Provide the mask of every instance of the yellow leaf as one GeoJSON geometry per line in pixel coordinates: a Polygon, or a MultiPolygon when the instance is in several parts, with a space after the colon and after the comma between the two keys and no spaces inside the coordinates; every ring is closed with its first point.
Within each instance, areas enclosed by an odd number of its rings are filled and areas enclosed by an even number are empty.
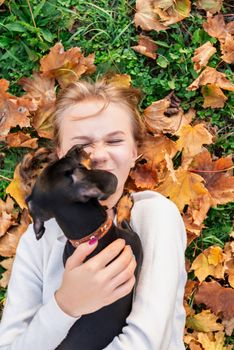
{"type": "Polygon", "coordinates": [[[18,164],[15,169],[14,173],[14,177],[12,181],[8,186],[6,189],[6,193],[10,194],[15,200],[17,202],[21,209],[27,208],[27,206],[25,202],[25,197],[24,199],[25,194],[22,190],[21,181],[19,173],[19,169],[20,165],[18,164]]]}
{"type": "Polygon", "coordinates": [[[188,317],[186,321],[186,326],[191,329],[201,332],[219,331],[224,329],[223,325],[217,322],[218,317],[213,314],[212,314],[210,310],[202,310],[202,312],[198,314],[188,317]]]}

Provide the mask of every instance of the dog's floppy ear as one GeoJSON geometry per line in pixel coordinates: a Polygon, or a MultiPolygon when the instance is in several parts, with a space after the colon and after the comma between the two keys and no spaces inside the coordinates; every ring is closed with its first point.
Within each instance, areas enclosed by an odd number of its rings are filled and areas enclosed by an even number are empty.
{"type": "Polygon", "coordinates": [[[43,236],[43,235],[45,231],[44,222],[45,221],[43,221],[39,218],[35,218],[34,221],[33,226],[37,241],[38,240],[43,236]]]}

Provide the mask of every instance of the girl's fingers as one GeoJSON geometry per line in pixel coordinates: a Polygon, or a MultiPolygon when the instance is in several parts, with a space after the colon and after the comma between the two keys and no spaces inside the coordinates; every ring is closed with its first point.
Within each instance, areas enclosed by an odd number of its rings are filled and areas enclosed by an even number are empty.
{"type": "Polygon", "coordinates": [[[107,278],[113,278],[127,268],[132,259],[134,259],[134,258],[131,247],[128,245],[126,245],[124,249],[120,255],[112,262],[105,268],[105,273],[107,278]]]}
{"type": "Polygon", "coordinates": [[[132,255],[132,258],[128,266],[121,272],[112,279],[112,286],[113,290],[117,289],[123,284],[127,282],[125,281],[129,281],[134,275],[134,272],[137,265],[136,262],[135,258],[132,255]]]}
{"type": "Polygon", "coordinates": [[[134,286],[135,282],[135,276],[132,276],[129,280],[124,283],[114,290],[112,296],[114,300],[113,302],[129,294],[132,290],[134,286]]]}
{"type": "Polygon", "coordinates": [[[89,259],[86,263],[88,265],[93,268],[93,269],[98,270],[105,268],[106,265],[116,257],[118,256],[120,252],[124,249],[125,245],[125,240],[119,238],[110,244],[95,256],[89,259]]]}

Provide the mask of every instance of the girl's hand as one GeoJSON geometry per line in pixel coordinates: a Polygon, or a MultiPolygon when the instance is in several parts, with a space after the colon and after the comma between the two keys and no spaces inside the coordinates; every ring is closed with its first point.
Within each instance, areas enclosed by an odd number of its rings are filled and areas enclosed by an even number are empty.
{"type": "Polygon", "coordinates": [[[101,308],[114,302],[130,293],[135,283],[135,278],[134,273],[136,266],[136,262],[130,246],[125,244],[124,239],[117,239],[95,256],[83,263],[87,256],[93,252],[97,246],[97,242],[92,245],[85,243],[79,245],[71,256],[67,260],[61,286],[55,293],[55,298],[60,308],[66,313],[74,317],[76,317],[91,313],[101,308]],[[118,256],[114,261],[111,260],[118,256]],[[112,261],[108,266],[105,265],[112,261]]]}

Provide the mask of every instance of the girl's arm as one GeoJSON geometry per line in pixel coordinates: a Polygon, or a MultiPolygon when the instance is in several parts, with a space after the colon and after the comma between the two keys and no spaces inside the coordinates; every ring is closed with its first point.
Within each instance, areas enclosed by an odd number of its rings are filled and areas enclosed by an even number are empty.
{"type": "Polygon", "coordinates": [[[53,296],[46,304],[42,305],[43,271],[43,251],[41,246],[42,242],[34,240],[34,234],[32,231],[32,224],[29,229],[21,238],[18,246],[8,287],[6,305],[5,305],[0,327],[0,350],[54,350],[65,337],[71,327],[78,318],[71,317],[62,311],[58,306],[53,296]]]}
{"type": "MultiPolygon", "coordinates": [[[[185,311],[183,305],[184,288],[187,277],[185,266],[184,254],[186,246],[186,233],[182,219],[176,206],[170,201],[158,193],[148,198],[136,201],[132,209],[131,218],[131,225],[134,231],[140,234],[144,252],[144,257],[143,264],[132,310],[127,320],[127,325],[123,329],[123,333],[114,339],[104,350],[126,350],[130,349],[141,350],[184,350],[183,338],[185,319],[185,311]]],[[[152,191],[146,191],[148,194],[152,191]]]]}

